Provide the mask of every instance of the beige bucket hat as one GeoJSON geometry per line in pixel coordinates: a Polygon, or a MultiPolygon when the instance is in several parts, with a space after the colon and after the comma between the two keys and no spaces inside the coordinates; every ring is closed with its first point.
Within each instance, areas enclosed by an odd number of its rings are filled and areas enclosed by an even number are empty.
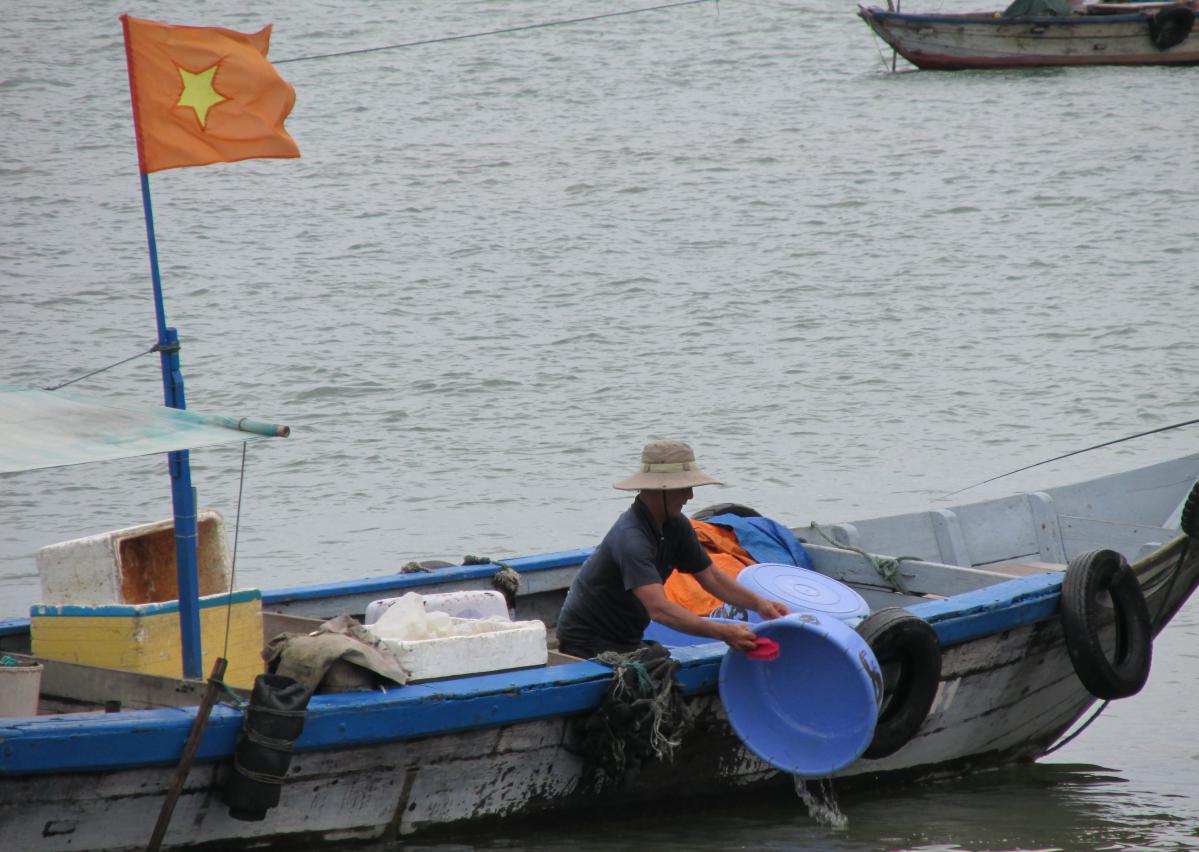
{"type": "Polygon", "coordinates": [[[614,484],[614,488],[622,490],[670,490],[722,483],[705,473],[697,464],[693,450],[686,442],[667,440],[658,440],[646,444],[641,453],[641,464],[639,470],[631,476],[614,484]]]}

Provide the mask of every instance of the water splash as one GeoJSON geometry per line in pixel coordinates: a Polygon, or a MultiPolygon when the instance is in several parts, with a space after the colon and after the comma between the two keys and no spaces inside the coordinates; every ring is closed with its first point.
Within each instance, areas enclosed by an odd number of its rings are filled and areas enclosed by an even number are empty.
{"type": "Polygon", "coordinates": [[[845,830],[848,825],[848,819],[839,808],[830,778],[812,779],[810,787],[807,779],[794,775],[794,784],[796,792],[807,808],[810,816],[819,824],[838,830],[845,830]]]}

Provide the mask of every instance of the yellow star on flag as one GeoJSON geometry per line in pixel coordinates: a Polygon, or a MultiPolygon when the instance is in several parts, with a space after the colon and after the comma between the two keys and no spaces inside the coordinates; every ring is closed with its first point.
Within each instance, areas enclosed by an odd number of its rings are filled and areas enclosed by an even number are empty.
{"type": "Polygon", "coordinates": [[[194,110],[201,128],[206,127],[208,110],[217,104],[228,99],[216,91],[212,84],[213,77],[220,63],[198,73],[194,74],[178,66],[178,70],[184,86],[176,107],[189,107],[194,110]]]}

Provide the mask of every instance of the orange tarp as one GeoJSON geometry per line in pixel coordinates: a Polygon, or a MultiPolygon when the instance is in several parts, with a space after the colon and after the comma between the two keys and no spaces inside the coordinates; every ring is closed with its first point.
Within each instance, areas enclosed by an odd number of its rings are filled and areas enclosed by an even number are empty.
{"type": "Polygon", "coordinates": [[[267,60],[271,27],[250,35],[223,28],[172,26],[122,15],[141,172],[148,173],[165,169],[255,158],[298,157],[300,151],[283,125],[295,102],[295,92],[267,60]]]}
{"type": "MultiPolygon", "coordinates": [[[[711,558],[715,568],[722,571],[735,579],[743,568],[756,562],[739,544],[737,537],[732,529],[695,520],[690,520],[700,542],[711,558]]],[[[724,603],[703,589],[693,576],[676,570],[664,584],[667,598],[699,615],[708,615],[724,603]]]]}

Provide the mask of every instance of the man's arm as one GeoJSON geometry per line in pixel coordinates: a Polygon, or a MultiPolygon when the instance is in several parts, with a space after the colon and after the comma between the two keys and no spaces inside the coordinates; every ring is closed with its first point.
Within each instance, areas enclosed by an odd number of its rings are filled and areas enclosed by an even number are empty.
{"type": "Polygon", "coordinates": [[[690,635],[707,637],[725,642],[736,650],[747,651],[755,647],[756,636],[747,625],[718,622],[706,620],[667,598],[662,583],[652,583],[633,588],[632,592],[646,609],[651,619],[671,628],[690,635]]]}
{"type": "Polygon", "coordinates": [[[768,620],[789,614],[789,609],[784,605],[756,594],[719,569],[710,564],[707,568],[693,575],[699,584],[709,593],[725,602],[741,608],[754,611],[764,620],[768,620]]]}

